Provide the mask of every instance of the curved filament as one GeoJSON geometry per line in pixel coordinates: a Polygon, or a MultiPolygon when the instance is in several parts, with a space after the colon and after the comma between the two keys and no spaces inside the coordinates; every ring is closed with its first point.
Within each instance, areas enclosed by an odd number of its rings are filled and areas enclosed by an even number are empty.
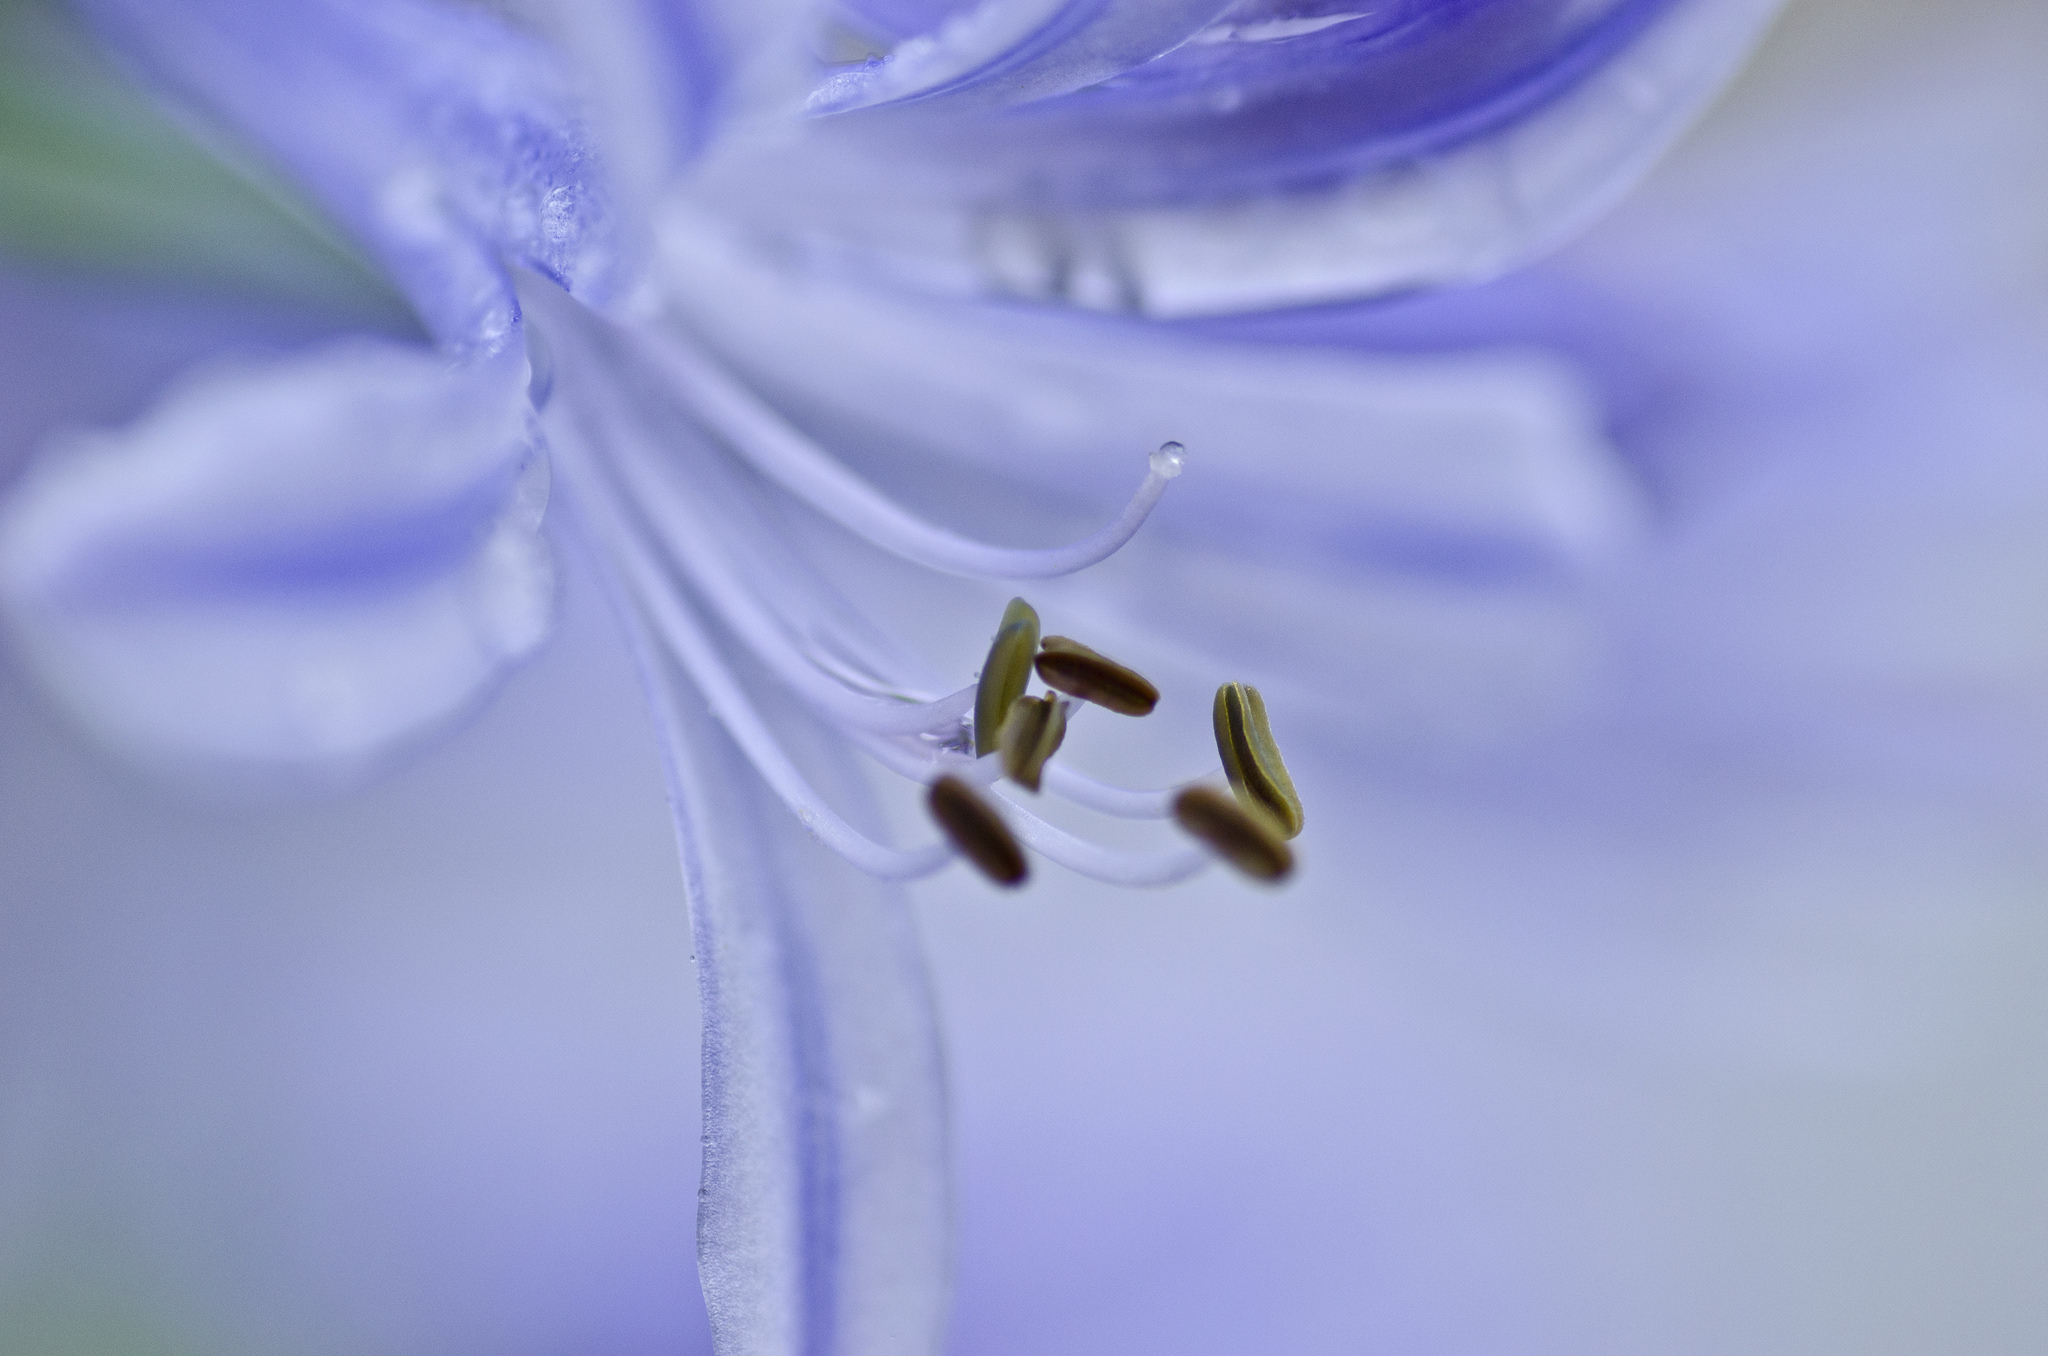
{"type": "Polygon", "coordinates": [[[811,834],[852,864],[882,879],[909,879],[927,875],[946,865],[955,854],[943,841],[917,849],[899,849],[875,842],[848,823],[816,793],[777,741],[706,634],[673,589],[662,587],[645,547],[639,544],[618,508],[604,491],[602,479],[585,473],[584,481],[597,491],[580,497],[576,506],[595,517],[603,539],[613,544],[623,561],[627,595],[671,655],[701,691],[720,722],[756,770],[811,834]]]}
{"type": "Polygon", "coordinates": [[[1139,530],[1180,467],[1178,458],[1154,458],[1143,481],[1118,517],[1090,536],[1064,546],[1042,549],[994,547],[932,524],[908,512],[847,469],[696,348],[675,335],[644,329],[636,331],[664,372],[688,397],[692,405],[754,468],[834,522],[884,550],[931,569],[965,577],[1000,579],[1048,578],[1073,573],[1110,557],[1139,530]]]}

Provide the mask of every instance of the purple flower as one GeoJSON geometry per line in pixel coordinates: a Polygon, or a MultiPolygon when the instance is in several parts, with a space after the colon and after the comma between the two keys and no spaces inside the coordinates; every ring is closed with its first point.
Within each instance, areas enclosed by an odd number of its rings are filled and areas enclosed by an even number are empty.
{"type": "MultiPolygon", "coordinates": [[[[1059,785],[1083,809],[1158,814],[1164,796],[1117,791],[1202,775],[1203,693],[1236,676],[1265,687],[1312,809],[1299,928],[1447,968],[1451,993],[1498,991],[1608,1027],[1670,999],[1656,1047],[1762,1050],[1801,1031],[1821,1066],[1882,1062],[1887,1039],[1771,1015],[1773,1002],[1671,914],[1727,915],[1669,886],[1701,842],[1743,883],[1698,895],[1758,910],[1887,836],[1908,873],[1954,849],[1916,810],[1850,815],[1831,850],[1832,799],[1780,795],[1811,867],[1770,834],[1699,829],[1786,773],[1872,761],[1901,785],[1932,763],[1972,788],[2026,780],[2025,762],[1900,719],[1837,664],[1863,633],[1801,647],[1817,609],[1777,600],[1815,561],[1744,502],[1813,508],[1820,463],[1755,447],[1753,472],[1719,449],[1801,429],[1741,358],[1794,331],[1741,267],[1656,278],[1659,199],[1579,255],[1458,297],[1240,321],[1225,315],[1487,278],[1550,247],[1614,199],[1729,73],[1771,7],[1727,4],[923,5],[872,2],[822,32],[805,14],[754,8],[535,10],[518,29],[476,10],[422,5],[83,5],[99,38],[209,129],[298,183],[403,292],[436,347],[369,336],[193,374],[123,430],[50,446],[10,492],[0,566],[17,651],[82,723],[133,756],[201,777],[282,781],[359,775],[474,706],[547,632],[555,586],[540,513],[552,477],[570,575],[607,591],[656,705],[690,886],[705,1024],[705,1167],[699,1267],[721,1351],[927,1351],[941,1338],[950,1256],[946,1118],[926,979],[903,896],[846,868],[910,877],[947,861],[930,832],[870,801],[855,753],[916,780],[947,765],[1000,590],[941,576],[1036,577],[1104,555],[1134,530],[1173,467],[1139,460],[1169,437],[1188,444],[1189,470],[1127,553],[1074,581],[1028,586],[1045,612],[1163,680],[1171,701],[1142,731],[1083,727],[1059,785]],[[1069,552],[980,545],[1078,535],[1142,478],[1139,500],[1108,536],[1069,552]],[[1718,778],[1688,744],[1716,743],[1741,771],[1718,778]]],[[[1293,1273],[1366,1264],[1374,1292],[1349,1313],[1381,1344],[1502,1349],[1517,1332],[1586,1333],[1552,1272],[1487,1258],[1480,1238],[1597,1235],[1526,1163],[1474,1154],[1524,1197],[1437,1177],[1315,1194],[1272,1168],[1277,1157],[1456,1163],[1413,1146],[1480,1130],[1509,1060],[1461,1060],[1450,1037],[1385,1038],[1403,1020],[1463,1011],[1411,976],[1362,1008],[1331,1003],[1353,970],[1238,986],[1195,964],[1236,1033],[1313,1029],[1258,1006],[1342,1015],[1329,1055],[1225,1059],[1247,1086],[1212,1098],[1193,1074],[1153,1071],[1159,1166],[1134,1157],[1127,1199],[1161,1258],[1104,1283],[1141,1292],[1211,1274],[1197,1242],[1225,1229],[1170,1185],[1204,1178],[1176,1145],[1220,1146],[1228,1167],[1221,1197],[1255,1234],[1303,1236],[1282,1261],[1222,1268],[1267,1299],[1254,1305],[1104,1301],[1002,1330],[986,1259],[1010,1247],[1052,1275],[1113,1262],[1118,1210],[1080,1209],[1080,1239],[1002,1188],[966,1203],[970,1346],[1345,1349],[1341,1288],[1293,1273]],[[1527,1287],[1456,1310],[1454,1259],[1527,1287]],[[1228,1106],[1245,1125],[1218,1138],[1160,1129],[1228,1106]],[[1399,1086],[1434,1094],[1418,1110],[1371,1111],[1399,1086]],[[1387,1077],[1434,1052],[1464,1075],[1387,1077]]],[[[1081,907],[1145,918],[1149,949],[1190,923],[1210,960],[1273,946],[1269,902],[1217,891],[1136,904],[1074,885],[1032,896],[1045,932],[1115,949],[1081,907]]],[[[1111,883],[1177,878],[1203,859],[1161,835],[1027,814],[1011,811],[1043,854],[1111,883]]],[[[1008,1106],[991,1067],[1045,1088],[1030,1042],[1008,1046],[999,1002],[1032,1003],[1022,962],[947,998],[993,1063],[966,1061],[970,1107],[1008,1106]]],[[[1784,400],[1839,429],[1824,383],[1930,364],[1917,346],[1880,344],[1866,369],[1822,364],[1784,400]]],[[[925,917],[976,974],[970,915],[971,894],[925,917]]],[[[1138,1025],[1171,957],[1118,968],[1138,1025]]],[[[1057,1049],[1089,1045],[1053,1003],[1030,1022],[1057,1049]]],[[[1103,1065],[1076,1082],[1110,1108],[1125,1101],[1103,1065]]],[[[1887,493],[1905,452],[1855,464],[1887,493]]],[[[1848,520],[1832,557],[1850,559],[1876,535],[1848,520]]],[[[993,1136],[969,1114],[970,1184],[993,1136]]],[[[1054,1094],[1082,1134],[1117,1135],[1054,1094]]],[[[1665,1323],[1633,1269],[1630,1301],[1665,1323]]]]}

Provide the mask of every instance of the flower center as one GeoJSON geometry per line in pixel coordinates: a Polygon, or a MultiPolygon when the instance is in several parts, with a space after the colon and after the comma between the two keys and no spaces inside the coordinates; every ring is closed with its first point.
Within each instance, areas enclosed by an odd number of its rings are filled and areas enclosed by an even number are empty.
{"type": "Polygon", "coordinates": [[[1279,761],[1258,703],[1259,763],[1240,698],[1234,736],[1217,699],[1220,759],[1237,797],[1191,796],[1188,785],[1146,790],[1109,785],[1053,760],[1075,699],[1128,715],[1148,713],[1159,694],[1144,677],[1078,642],[1039,635],[1036,613],[1019,598],[1006,614],[978,681],[952,690],[916,680],[917,669],[808,559],[787,516],[793,499],[884,551],[934,571],[973,578],[1040,579],[1072,573],[1109,557],[1133,536],[1185,462],[1181,445],[1169,442],[1150,455],[1146,475],[1119,517],[1085,539],[1052,549],[1011,549],[974,540],[918,518],[864,481],[789,423],[682,333],[661,326],[622,326],[594,314],[547,282],[520,278],[535,371],[533,390],[575,522],[640,652],[657,704],[673,708],[693,687],[765,782],[819,841],[862,870],[890,880],[923,877],[961,855],[1002,884],[1022,883],[1026,848],[1099,881],[1132,885],[1170,884],[1203,869],[1215,854],[1268,880],[1284,875],[1292,859],[1284,840],[1300,822],[1258,799],[1286,777],[1241,775],[1279,761]],[[939,838],[919,847],[896,847],[856,829],[805,777],[763,708],[789,698],[886,769],[925,786],[939,838]],[[1106,847],[1047,822],[1020,800],[1041,790],[1102,814],[1129,819],[1175,819],[1200,842],[1147,851],[1106,847]],[[1063,697],[1026,694],[1033,672],[1063,697]]]}

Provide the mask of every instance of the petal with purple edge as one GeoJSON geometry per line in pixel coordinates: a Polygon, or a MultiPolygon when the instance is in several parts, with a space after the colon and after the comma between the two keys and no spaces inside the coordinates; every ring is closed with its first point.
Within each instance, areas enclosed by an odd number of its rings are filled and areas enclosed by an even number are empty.
{"type": "MultiPolygon", "coordinates": [[[[719,1356],[936,1356],[945,1328],[951,1271],[950,1156],[943,1063],[935,1014],[913,918],[901,891],[855,871],[808,837],[765,787],[685,683],[654,680],[693,923],[703,1019],[704,1160],[699,1212],[700,1274],[719,1356]]],[[[812,774],[854,802],[864,796],[854,768],[820,740],[808,748],[812,774]]]]}
{"type": "Polygon", "coordinates": [[[704,197],[757,232],[936,290],[992,293],[1163,316],[1210,314],[1379,294],[1491,276],[1555,245],[1607,207],[1646,170],[1730,78],[1782,0],[1618,0],[1570,7],[1546,0],[1472,0],[1337,14],[1320,3],[1241,5],[1171,53],[1079,90],[993,111],[932,99],[818,120],[809,138],[732,156],[706,177],[704,197]]]}
{"type": "Polygon", "coordinates": [[[553,601],[552,565],[537,532],[546,476],[528,436],[523,361],[516,352],[458,372],[427,349],[364,339],[298,356],[193,374],[134,426],[49,444],[7,501],[0,527],[0,605],[22,652],[77,718],[119,750],[174,772],[236,778],[352,772],[456,714],[547,634],[553,601]]]}
{"type": "Polygon", "coordinates": [[[884,59],[846,69],[828,78],[813,95],[810,108],[817,113],[842,113],[917,100],[939,101],[933,111],[1002,106],[1056,96],[1093,85],[1176,47],[1228,7],[1228,0],[990,0],[948,16],[931,31],[908,38],[884,59]]]}

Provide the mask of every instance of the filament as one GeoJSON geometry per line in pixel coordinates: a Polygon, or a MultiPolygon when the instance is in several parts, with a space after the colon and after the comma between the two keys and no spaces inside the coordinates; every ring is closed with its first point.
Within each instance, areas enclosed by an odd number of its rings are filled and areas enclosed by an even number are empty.
{"type": "Polygon", "coordinates": [[[758,471],[825,516],[878,547],[930,569],[967,577],[998,579],[1048,578],[1072,573],[1106,559],[1126,544],[1142,525],[1181,466],[1177,457],[1154,457],[1141,484],[1118,517],[1088,537],[1061,547],[1037,549],[999,547],[974,540],[916,517],[860,479],[682,337],[645,326],[635,331],[659,366],[689,398],[692,409],[728,439],[733,449],[758,471]]]}
{"type": "Polygon", "coordinates": [[[1042,820],[997,787],[1008,808],[1011,828],[1020,840],[1052,861],[1105,883],[1129,886],[1158,886],[1179,883],[1204,869],[1213,861],[1208,853],[1198,848],[1184,846],[1150,851],[1111,848],[1086,840],[1042,820]]]}
{"type": "MultiPolygon", "coordinates": [[[[607,437],[605,441],[622,452],[609,460],[642,515],[648,518],[662,549],[682,568],[705,599],[780,679],[829,718],[874,732],[910,734],[957,726],[975,698],[972,685],[932,702],[900,700],[863,694],[827,673],[795,648],[777,622],[762,608],[752,587],[745,583],[728,550],[720,549],[710,523],[685,493],[647,458],[636,453],[631,438],[607,437]]],[[[598,421],[610,423],[603,414],[593,414],[598,421]]]]}
{"type": "MultiPolygon", "coordinates": [[[[1199,779],[1158,790],[1124,788],[1099,781],[1063,763],[1054,762],[1047,765],[1044,774],[1045,789],[1073,803],[1114,817],[1130,819],[1166,819],[1172,817],[1172,800],[1186,786],[1199,779]]],[[[1202,775],[1208,777],[1220,774],[1220,766],[1202,775]]]]}
{"type": "Polygon", "coordinates": [[[579,497],[577,508],[594,517],[600,535],[623,559],[627,592],[660,640],[706,698],[714,714],[762,778],[798,819],[820,842],[856,866],[882,879],[908,879],[930,874],[948,863],[954,852],[943,841],[918,849],[897,849],[874,841],[851,826],[819,796],[781,747],[707,636],[673,589],[660,588],[650,573],[651,560],[596,476],[586,476],[597,492],[579,497]]]}

